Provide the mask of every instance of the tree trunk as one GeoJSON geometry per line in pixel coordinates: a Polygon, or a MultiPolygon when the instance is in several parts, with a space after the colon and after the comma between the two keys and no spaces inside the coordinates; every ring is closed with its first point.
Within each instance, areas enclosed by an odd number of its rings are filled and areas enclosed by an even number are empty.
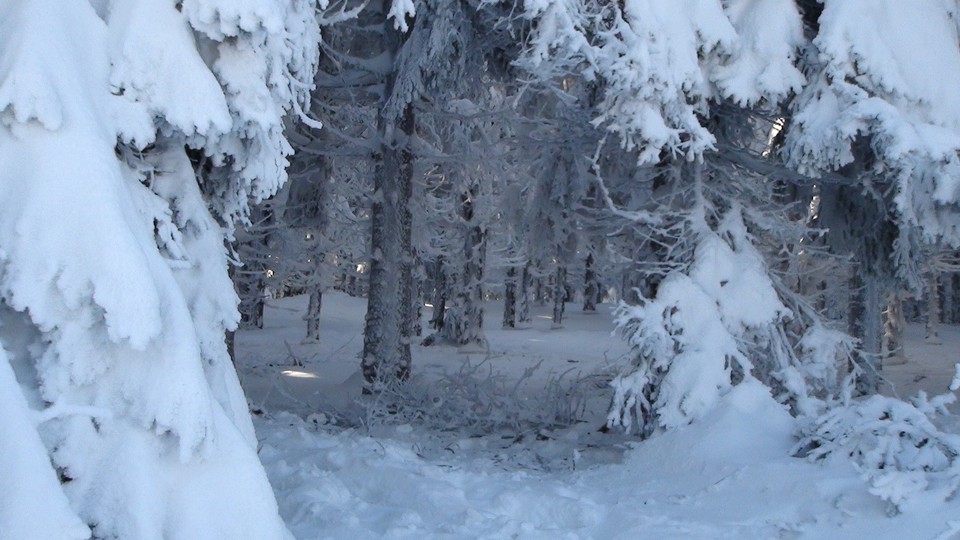
{"type": "Polygon", "coordinates": [[[553,300],[553,314],[552,323],[555,328],[562,326],[562,321],[564,313],[566,297],[566,289],[565,285],[566,273],[566,269],[562,264],[558,264],[555,272],[554,281],[552,292],[553,300]]]}
{"type": "Polygon", "coordinates": [[[358,278],[356,274],[351,274],[347,277],[347,281],[346,290],[347,294],[353,297],[360,297],[365,296],[360,286],[358,278]]]}
{"type": "MultiPolygon", "coordinates": [[[[464,269],[464,279],[465,289],[463,298],[464,332],[460,340],[460,345],[475,344],[481,344],[485,342],[485,337],[483,331],[483,279],[486,250],[486,238],[485,229],[478,222],[471,229],[465,246],[468,257],[464,269]]],[[[471,209],[471,220],[476,221],[472,214],[471,209]]]]}
{"type": "Polygon", "coordinates": [[[516,278],[517,272],[515,267],[512,266],[507,269],[505,283],[504,306],[502,327],[505,329],[511,329],[516,328],[517,316],[516,278]]]}
{"type": "Polygon", "coordinates": [[[249,230],[238,231],[237,252],[245,265],[234,272],[235,284],[240,301],[239,308],[241,316],[240,327],[248,329],[255,328],[262,329],[266,286],[267,260],[266,255],[275,243],[270,230],[275,222],[275,217],[271,205],[266,204],[251,209],[251,219],[254,224],[249,230]]]}
{"type": "MultiPolygon", "coordinates": [[[[373,391],[393,381],[409,379],[411,366],[412,278],[412,239],[410,203],[412,189],[413,161],[408,142],[415,129],[414,109],[412,103],[406,103],[397,119],[386,113],[386,98],[378,116],[378,127],[382,142],[374,180],[374,195],[371,207],[371,252],[368,299],[361,366],[366,385],[365,392],[373,391]]],[[[396,77],[395,71],[388,78],[385,88],[385,96],[393,96],[396,77]]],[[[399,49],[399,43],[394,43],[394,53],[399,49]]],[[[392,24],[388,22],[388,29],[393,29],[392,24]]],[[[388,34],[395,34],[394,30],[388,30],[388,34]]]]}
{"type": "Polygon", "coordinates": [[[882,356],[884,361],[887,365],[898,365],[906,363],[906,359],[903,347],[903,334],[906,324],[903,312],[903,301],[899,294],[895,293],[891,293],[888,297],[888,303],[884,321],[884,335],[882,356]]]}
{"type": "MultiPolygon", "coordinates": [[[[319,342],[320,316],[323,293],[329,285],[332,269],[326,260],[326,251],[331,247],[325,237],[330,226],[329,209],[331,203],[330,180],[333,173],[333,163],[328,157],[318,156],[313,160],[316,167],[315,173],[297,179],[289,188],[288,201],[283,216],[284,222],[300,228],[301,237],[304,242],[303,251],[298,255],[314,262],[304,274],[302,282],[309,297],[307,312],[304,317],[306,324],[305,342],[319,342]]],[[[327,140],[327,135],[320,136],[327,140]]]]}
{"type": "Polygon", "coordinates": [[[426,271],[418,256],[418,262],[414,266],[412,283],[412,296],[413,303],[411,307],[411,331],[413,336],[421,337],[423,333],[423,326],[422,321],[425,292],[424,285],[426,277],[426,271]]]}
{"type": "Polygon", "coordinates": [[[319,284],[316,284],[311,287],[308,304],[307,312],[305,316],[307,331],[305,341],[310,342],[319,342],[320,317],[323,291],[319,284]]]}
{"type": "Polygon", "coordinates": [[[444,259],[440,257],[434,262],[433,283],[434,287],[433,304],[433,312],[430,325],[433,330],[438,332],[443,329],[446,304],[446,299],[448,286],[446,276],[444,269],[444,259]]]}
{"type": "Polygon", "coordinates": [[[596,305],[599,291],[599,287],[593,267],[594,261],[592,253],[587,256],[585,263],[584,293],[583,306],[583,312],[596,312],[596,305]]]}
{"type": "Polygon", "coordinates": [[[225,336],[225,340],[227,351],[232,363],[236,366],[235,346],[236,338],[236,331],[226,331],[225,336]]]}
{"type": "Polygon", "coordinates": [[[486,242],[484,227],[476,220],[474,204],[479,187],[475,185],[461,196],[460,216],[465,227],[463,250],[463,266],[459,274],[459,279],[454,293],[455,309],[448,309],[445,315],[444,326],[444,336],[448,342],[460,346],[482,344],[485,340],[482,329],[483,321],[483,273],[485,260],[486,242]]]}
{"type": "Polygon", "coordinates": [[[941,280],[942,292],[942,301],[941,322],[948,324],[955,324],[956,320],[954,314],[955,309],[954,300],[954,273],[944,273],[941,280]]]}
{"type": "Polygon", "coordinates": [[[856,361],[860,370],[856,382],[857,392],[862,395],[870,395],[878,393],[881,374],[882,325],[881,288],[879,277],[872,274],[860,275],[859,268],[855,268],[851,282],[851,296],[849,322],[851,335],[859,339],[861,347],[856,356],[856,361]]]}
{"type": "Polygon", "coordinates": [[[265,286],[264,281],[261,276],[260,272],[241,269],[237,274],[237,290],[240,301],[238,308],[241,316],[240,327],[247,329],[256,328],[263,329],[263,321],[265,286]]]}
{"type": "Polygon", "coordinates": [[[955,324],[960,323],[960,274],[956,273],[950,273],[948,278],[950,281],[950,313],[946,315],[949,317],[950,324],[955,324]]]}
{"type": "Polygon", "coordinates": [[[927,279],[926,302],[925,335],[925,341],[930,344],[940,344],[939,334],[940,318],[940,298],[938,282],[939,273],[932,269],[928,273],[927,279]]]}
{"type": "Polygon", "coordinates": [[[517,323],[521,325],[529,325],[532,321],[531,308],[532,279],[533,279],[528,261],[523,268],[520,285],[520,289],[519,302],[517,310],[517,323]]]}

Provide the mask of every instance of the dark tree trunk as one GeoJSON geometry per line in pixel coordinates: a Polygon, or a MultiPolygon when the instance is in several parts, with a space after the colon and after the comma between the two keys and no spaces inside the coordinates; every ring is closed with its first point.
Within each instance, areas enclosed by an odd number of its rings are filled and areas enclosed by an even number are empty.
{"type": "Polygon", "coordinates": [[[585,263],[585,269],[583,303],[583,312],[595,312],[597,303],[598,293],[600,288],[597,281],[594,269],[594,261],[592,253],[587,256],[585,263]]]}
{"type": "Polygon", "coordinates": [[[235,331],[227,331],[225,335],[225,340],[227,351],[232,363],[236,366],[235,345],[236,338],[235,335],[236,335],[235,331]]]}
{"type": "Polygon", "coordinates": [[[425,269],[422,263],[418,261],[413,272],[414,276],[412,283],[413,288],[412,293],[413,304],[411,307],[411,321],[412,335],[419,337],[423,335],[423,328],[422,321],[425,291],[424,287],[425,279],[425,269]]]}
{"type": "Polygon", "coordinates": [[[565,284],[566,276],[566,269],[563,265],[558,263],[555,273],[552,292],[553,300],[553,313],[552,322],[554,327],[561,327],[565,308],[566,295],[566,288],[565,284]]]}
{"type": "Polygon", "coordinates": [[[443,257],[439,257],[432,265],[432,269],[433,297],[432,301],[433,305],[433,312],[430,322],[430,326],[433,330],[438,332],[442,330],[444,323],[444,316],[446,308],[446,299],[448,290],[448,286],[443,257]]]}
{"type": "Polygon", "coordinates": [[[313,285],[311,289],[309,297],[307,312],[305,316],[306,324],[307,328],[306,341],[315,342],[319,342],[320,317],[323,291],[319,285],[313,285]]]}
{"type": "Polygon", "coordinates": [[[941,280],[942,292],[942,299],[941,322],[948,324],[956,324],[954,313],[955,308],[954,303],[954,273],[944,273],[941,280]]]}
{"type": "Polygon", "coordinates": [[[523,269],[520,284],[520,288],[519,301],[517,311],[517,323],[521,325],[529,325],[532,321],[531,308],[532,278],[533,280],[529,262],[527,262],[523,269]]]}
{"type": "Polygon", "coordinates": [[[360,287],[358,277],[354,274],[350,274],[352,275],[347,276],[345,291],[348,295],[355,297],[359,297],[363,296],[363,292],[360,287]]]}
{"type": "Polygon", "coordinates": [[[478,191],[478,186],[472,186],[461,197],[460,217],[465,228],[463,251],[463,264],[454,294],[455,307],[446,311],[444,325],[444,336],[448,342],[459,346],[483,343],[484,339],[482,328],[483,322],[483,273],[486,247],[485,230],[476,218],[474,204],[478,191]]]}
{"type": "Polygon", "coordinates": [[[246,271],[242,269],[238,273],[237,291],[240,299],[239,309],[241,316],[240,326],[247,329],[254,328],[263,329],[263,320],[265,285],[260,272],[254,271],[246,271]]]}
{"type": "Polygon", "coordinates": [[[940,305],[939,280],[939,273],[932,268],[927,275],[926,303],[925,334],[925,342],[932,344],[940,344],[939,332],[939,328],[941,320],[940,305]]]}
{"type": "Polygon", "coordinates": [[[950,312],[946,315],[951,324],[955,324],[960,323],[960,274],[954,273],[950,273],[947,278],[950,282],[950,312]]]}
{"type": "Polygon", "coordinates": [[[511,266],[507,270],[506,274],[503,317],[502,327],[511,329],[516,328],[517,317],[516,276],[517,272],[515,267],[511,266]]]}
{"type": "Polygon", "coordinates": [[[319,342],[319,336],[322,296],[328,285],[332,268],[327,264],[325,250],[331,248],[324,236],[329,228],[330,183],[333,167],[331,160],[323,156],[318,156],[313,160],[317,172],[296,179],[289,188],[288,202],[283,215],[284,222],[300,228],[300,233],[304,241],[301,257],[306,257],[314,263],[303,276],[303,284],[309,299],[307,312],[304,317],[306,324],[305,342],[319,342]]]}
{"type": "MultiPolygon", "coordinates": [[[[415,121],[413,104],[407,104],[398,118],[388,117],[382,108],[377,123],[383,142],[374,181],[375,196],[371,206],[371,254],[367,313],[365,321],[364,344],[361,364],[367,392],[396,380],[409,379],[411,364],[410,346],[412,315],[412,244],[410,202],[412,191],[413,158],[407,144],[414,131],[415,121]]],[[[385,95],[392,95],[396,74],[388,78],[385,95]]]]}

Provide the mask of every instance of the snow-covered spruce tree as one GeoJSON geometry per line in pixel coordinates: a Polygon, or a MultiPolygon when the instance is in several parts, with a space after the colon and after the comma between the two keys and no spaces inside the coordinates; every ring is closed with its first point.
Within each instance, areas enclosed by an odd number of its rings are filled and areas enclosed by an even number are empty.
{"type": "MultiPolygon", "coordinates": [[[[434,305],[434,309],[443,319],[438,334],[445,342],[459,346],[478,346],[484,343],[482,306],[488,241],[487,230],[495,210],[493,199],[494,184],[499,176],[495,158],[484,162],[478,149],[491,147],[484,140],[491,136],[487,115],[482,113],[472,101],[462,99],[449,102],[449,111],[435,111],[430,115],[431,135],[442,141],[435,156],[426,155],[421,158],[426,164],[438,159],[431,177],[440,178],[447,187],[443,199],[431,198],[447,209],[438,213],[442,217],[441,222],[425,229],[439,232],[443,226],[448,232],[436,235],[442,242],[439,246],[436,241],[419,242],[433,244],[435,254],[442,268],[443,277],[436,285],[447,290],[439,292],[443,299],[441,306],[434,305]]],[[[418,220],[429,219],[431,215],[420,210],[418,220]]]]}
{"type": "MultiPolygon", "coordinates": [[[[509,177],[496,194],[496,220],[491,223],[490,238],[490,250],[492,254],[489,267],[495,271],[500,270],[502,276],[504,305],[501,323],[504,329],[522,328],[530,323],[530,319],[528,286],[530,278],[529,252],[526,248],[525,242],[527,230],[525,217],[527,201],[526,192],[531,189],[532,180],[521,163],[520,156],[528,156],[522,151],[508,158],[512,165],[506,173],[509,177]]],[[[510,145],[514,150],[517,145],[510,145]]]]}
{"type": "Polygon", "coordinates": [[[282,182],[288,153],[280,117],[307,97],[319,36],[310,2],[293,0],[254,4],[212,0],[161,1],[7,0],[0,2],[0,191],[0,346],[0,392],[5,406],[4,442],[0,442],[0,538],[66,538],[102,538],[288,538],[256,452],[256,442],[245,400],[226,350],[224,333],[238,324],[237,299],[228,277],[225,240],[233,223],[247,216],[247,200],[268,197],[282,182]]]}
{"type": "MultiPolygon", "coordinates": [[[[377,184],[372,206],[371,286],[365,335],[364,374],[373,386],[409,375],[413,290],[412,271],[417,254],[411,238],[411,196],[418,166],[425,172],[423,157],[438,149],[443,154],[443,146],[429,135],[429,126],[438,125],[437,117],[452,116],[455,123],[463,116],[448,104],[469,95],[469,83],[480,80],[483,58],[472,53],[478,49],[473,41],[480,32],[473,26],[476,5],[468,0],[451,2],[431,0],[417,2],[397,0],[384,17],[388,30],[398,36],[396,45],[387,56],[391,59],[378,124],[381,130],[382,171],[375,178],[397,183],[377,184]],[[415,116],[430,119],[414,122],[415,116]]],[[[482,246],[476,223],[469,223],[470,233],[461,246],[474,254],[464,259],[473,261],[469,279],[472,291],[479,291],[480,283],[477,277],[482,246]]],[[[449,191],[456,198],[460,220],[464,220],[466,204],[471,200],[469,181],[449,191]]],[[[464,281],[466,273],[444,271],[447,280],[464,281]]],[[[479,305],[473,301],[473,327],[479,327],[479,305]]]]}
{"type": "Polygon", "coordinates": [[[578,156],[567,146],[555,146],[541,154],[534,163],[537,170],[535,188],[532,193],[528,215],[527,254],[538,263],[541,277],[550,277],[552,308],[552,325],[558,329],[562,325],[565,304],[567,300],[566,277],[568,266],[573,263],[577,245],[573,207],[583,194],[585,187],[584,180],[589,166],[583,156],[578,156]]]}
{"type": "Polygon", "coordinates": [[[507,155],[508,165],[505,178],[496,194],[495,203],[495,220],[491,223],[490,242],[491,259],[489,265],[492,270],[501,270],[503,278],[504,306],[501,323],[504,329],[522,328],[530,322],[527,288],[529,277],[529,254],[525,244],[527,230],[525,217],[528,201],[526,194],[531,188],[532,180],[526,170],[525,158],[529,155],[524,151],[516,152],[518,145],[511,144],[507,155]]]}
{"type": "Polygon", "coordinates": [[[380,141],[371,214],[372,218],[370,288],[364,336],[363,372],[368,385],[374,387],[409,378],[411,364],[410,343],[413,336],[414,296],[413,272],[415,253],[412,241],[412,218],[411,207],[416,159],[413,146],[416,129],[416,108],[424,99],[456,83],[461,73],[458,62],[463,58],[455,52],[462,51],[464,34],[458,26],[463,23],[461,2],[395,0],[388,6],[384,5],[382,21],[386,34],[386,55],[390,60],[377,121],[380,141]]]}
{"type": "Polygon", "coordinates": [[[853,343],[844,334],[827,329],[804,300],[787,289],[770,269],[758,247],[766,243],[749,232],[750,228],[773,238],[796,235],[800,228],[761,203],[773,194],[763,190],[761,181],[752,185],[754,197],[734,201],[728,190],[740,191],[751,185],[724,177],[725,169],[709,161],[704,164],[685,164],[682,168],[683,182],[672,185],[669,196],[679,207],[662,206],[653,227],[675,238],[665,259],[650,261],[649,273],[665,272],[649,298],[641,298],[639,305],[621,304],[617,314],[617,327],[634,349],[632,362],[612,383],[615,391],[609,423],[648,436],[656,431],[684,425],[707,412],[732,385],[755,378],[770,388],[773,395],[799,413],[819,413],[823,399],[837,393],[840,361],[847,358],[853,343]]]}
{"type": "Polygon", "coordinates": [[[291,166],[289,185],[277,197],[279,228],[274,229],[281,239],[267,254],[274,265],[275,278],[285,290],[308,292],[310,298],[306,315],[306,342],[318,339],[322,294],[329,286],[337,286],[351,295],[365,295],[370,236],[370,202],[380,146],[377,124],[384,80],[391,66],[384,62],[384,4],[359,1],[331,3],[319,17],[324,35],[310,114],[322,123],[322,127],[302,122],[289,132],[291,144],[296,150],[291,166]]]}
{"type": "Polygon", "coordinates": [[[292,223],[287,250],[289,272],[285,285],[293,291],[305,291],[309,298],[307,311],[304,315],[306,326],[305,342],[319,342],[320,320],[323,294],[335,281],[336,263],[342,262],[332,233],[334,220],[331,215],[336,199],[333,190],[333,167],[332,160],[319,157],[313,161],[312,166],[298,172],[299,183],[290,182],[291,188],[287,195],[283,218],[285,223],[292,223]]]}
{"type": "MultiPolygon", "coordinates": [[[[550,300],[553,308],[553,325],[562,326],[565,305],[585,283],[586,266],[591,266],[591,298],[595,303],[599,288],[595,264],[600,241],[608,231],[597,224],[607,217],[608,211],[599,200],[596,179],[589,156],[595,152],[604,132],[590,123],[596,102],[596,85],[586,84],[572,73],[561,72],[540,75],[537,83],[525,87],[516,100],[516,112],[522,118],[512,130],[515,154],[514,179],[506,190],[500,206],[501,221],[509,238],[508,246],[516,295],[512,306],[505,303],[505,309],[513,307],[522,322],[529,322],[529,301],[536,287],[541,292],[539,300],[550,300]]],[[[623,154],[623,150],[610,146],[616,153],[623,154]]]]}
{"type": "Polygon", "coordinates": [[[591,82],[599,87],[593,123],[620,136],[624,149],[638,152],[640,165],[656,164],[666,158],[696,158],[715,147],[715,137],[704,124],[711,100],[726,99],[739,106],[751,106],[762,102],[771,107],[802,87],[803,77],[794,65],[795,49],[804,43],[800,16],[791,0],[757,2],[741,0],[729,2],[707,1],[652,2],[641,0],[612,3],[568,0],[564,1],[524,3],[524,15],[536,21],[519,64],[539,79],[576,76],[591,82]]]}
{"type": "MultiPolygon", "coordinates": [[[[290,179],[277,194],[258,206],[243,234],[244,242],[238,242],[237,250],[243,261],[243,271],[254,274],[274,295],[309,294],[308,308],[304,318],[306,324],[305,344],[319,340],[321,306],[324,291],[335,285],[347,290],[350,277],[355,275],[357,266],[365,261],[369,231],[368,214],[372,164],[369,154],[337,146],[330,132],[340,128],[325,115],[323,127],[300,124],[287,132],[291,143],[297,150],[289,171],[290,179]],[[269,214],[270,220],[256,218],[269,214]]],[[[372,109],[360,114],[345,113],[336,117],[337,121],[355,120],[359,126],[367,123],[372,109]]],[[[235,270],[234,281],[240,289],[242,282],[235,270]]],[[[263,290],[251,300],[262,302],[263,290]]]]}
{"type": "Polygon", "coordinates": [[[497,29],[499,6],[472,1],[445,2],[437,8],[435,25],[445,26],[455,37],[446,57],[438,58],[440,65],[418,105],[417,162],[424,174],[418,174],[415,188],[414,219],[417,232],[413,243],[418,255],[430,268],[434,315],[432,325],[438,331],[423,341],[431,344],[438,339],[459,346],[477,346],[483,344],[483,299],[489,266],[500,264],[500,245],[491,250],[491,229],[495,229],[502,193],[515,176],[507,147],[511,123],[517,119],[511,106],[516,85],[509,62],[512,37],[497,29]]]}
{"type": "Polygon", "coordinates": [[[636,151],[641,165],[663,163],[666,206],[654,199],[646,214],[635,216],[655,233],[646,235],[661,246],[661,269],[669,269],[663,281],[639,307],[623,307],[619,323],[636,350],[635,364],[613,383],[617,391],[610,423],[628,426],[636,421],[643,432],[683,424],[703,413],[732,384],[754,376],[769,385],[777,396],[801,411],[815,408],[814,394],[832,384],[838,360],[851,343],[817,324],[816,314],[776,282],[755,246],[757,231],[766,234],[772,224],[751,198],[768,191],[754,174],[741,174],[743,166],[713,151],[731,139],[743,147],[764,143],[754,122],[714,122],[711,112],[721,102],[731,110],[761,106],[769,110],[801,88],[805,78],[795,66],[795,50],[805,43],[800,14],[792,1],[753,2],[685,1],[664,3],[629,0],[618,5],[586,2],[526,3],[527,15],[538,20],[527,47],[524,65],[534,73],[552,76],[558,63],[566,69],[578,69],[584,78],[598,82],[603,96],[595,123],[618,135],[626,149],[636,151]],[[756,305],[720,300],[743,273],[721,277],[724,268],[742,268],[755,279],[750,292],[756,295],[756,305]],[[698,194],[691,208],[690,190],[698,194]]]}
{"type": "Polygon", "coordinates": [[[827,0],[821,6],[811,5],[808,19],[816,34],[804,60],[810,81],[792,105],[784,147],[787,162],[802,172],[816,176],[836,172],[846,179],[837,190],[857,208],[875,207],[873,219],[853,222],[853,238],[870,239],[875,245],[858,245],[858,278],[862,283],[863,296],[854,300],[861,322],[858,335],[866,353],[861,391],[875,391],[877,384],[881,299],[885,289],[894,288],[894,277],[874,270],[878,268],[895,268],[899,281],[918,292],[922,287],[922,243],[941,241],[954,246],[960,241],[960,213],[956,212],[960,166],[960,99],[954,89],[960,81],[960,54],[957,7],[952,1],[924,0],[913,2],[883,2],[827,0]],[[876,230],[889,231],[878,240],[876,230]]]}

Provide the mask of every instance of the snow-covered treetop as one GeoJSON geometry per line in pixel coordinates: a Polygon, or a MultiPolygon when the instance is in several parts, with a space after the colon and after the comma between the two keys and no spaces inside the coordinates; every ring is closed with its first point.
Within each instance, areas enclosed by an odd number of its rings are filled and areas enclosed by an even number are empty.
{"type": "Polygon", "coordinates": [[[897,208],[906,223],[917,225],[930,237],[943,236],[955,243],[960,241],[960,223],[947,206],[955,204],[960,194],[960,162],[956,156],[960,148],[960,62],[957,4],[946,0],[917,0],[906,2],[887,0],[826,0],[819,22],[819,32],[813,43],[815,48],[809,61],[814,78],[794,105],[793,125],[787,136],[787,161],[802,172],[814,175],[839,168],[856,160],[852,144],[861,136],[869,139],[874,172],[898,179],[897,208]]]}
{"type": "Polygon", "coordinates": [[[669,2],[650,0],[626,0],[621,6],[571,0],[540,0],[525,2],[525,15],[536,23],[521,64],[535,74],[545,78],[558,76],[558,63],[590,79],[600,79],[605,93],[595,123],[619,135],[628,150],[638,149],[641,163],[657,161],[661,150],[694,159],[713,146],[714,138],[700,121],[711,99],[727,99],[747,107],[763,101],[774,105],[803,86],[804,78],[795,66],[795,50],[804,43],[800,16],[792,0],[680,0],[669,2]]]}
{"type": "Polygon", "coordinates": [[[412,0],[394,0],[387,19],[394,19],[397,28],[403,33],[407,23],[400,23],[403,12],[411,16],[416,10],[416,17],[394,58],[394,72],[396,76],[384,107],[384,117],[399,119],[408,105],[422,98],[446,100],[437,96],[456,96],[468,94],[478,89],[472,77],[481,71],[469,69],[481,65],[483,59],[477,48],[474,29],[468,8],[464,3],[444,0],[422,0],[414,6],[412,0]]]}

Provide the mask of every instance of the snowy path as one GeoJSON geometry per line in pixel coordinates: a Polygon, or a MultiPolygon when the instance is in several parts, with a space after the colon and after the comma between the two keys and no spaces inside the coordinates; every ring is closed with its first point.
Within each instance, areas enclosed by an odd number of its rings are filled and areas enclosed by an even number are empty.
{"type": "MultiPolygon", "coordinates": [[[[335,314],[325,320],[321,343],[300,345],[302,298],[272,304],[264,331],[240,335],[242,378],[253,403],[262,405],[269,412],[256,420],[261,456],[278,496],[281,512],[294,534],[302,540],[384,538],[652,538],[797,538],[934,539],[960,538],[960,502],[935,503],[892,517],[888,505],[873,495],[849,463],[815,464],[789,456],[794,440],[791,419],[761,388],[740,385],[713,414],[693,425],[623,449],[623,438],[588,434],[596,419],[568,431],[549,433],[553,440],[506,441],[497,432],[480,438],[454,433],[437,434],[410,425],[382,426],[369,432],[305,420],[310,414],[354,400],[359,390],[356,372],[362,301],[333,294],[324,308],[335,314]],[[291,353],[305,365],[290,367],[291,353]]],[[[576,367],[588,373],[624,350],[616,337],[609,337],[609,315],[574,315],[565,330],[551,331],[544,325],[523,331],[490,331],[491,351],[489,362],[511,377],[543,359],[539,377],[576,367]]],[[[911,363],[896,374],[902,384],[932,385],[950,376],[955,329],[944,332],[945,346],[914,347],[911,363]]],[[[414,351],[422,375],[465,362],[468,357],[444,346],[414,351]]]]}

